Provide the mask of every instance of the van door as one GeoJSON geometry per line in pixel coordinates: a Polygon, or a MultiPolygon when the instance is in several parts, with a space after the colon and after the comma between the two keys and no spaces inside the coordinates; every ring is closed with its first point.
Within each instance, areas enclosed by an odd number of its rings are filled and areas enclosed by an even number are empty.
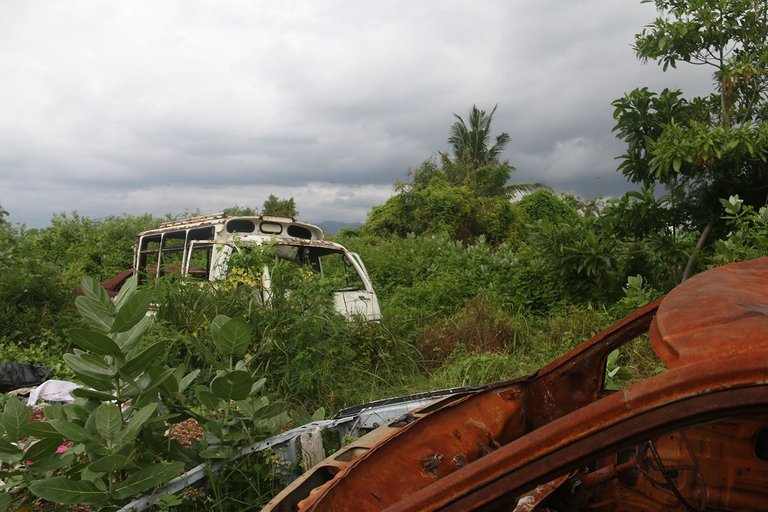
{"type": "Polygon", "coordinates": [[[359,257],[352,253],[339,251],[326,254],[320,258],[323,276],[330,280],[334,285],[333,297],[335,309],[343,314],[348,318],[359,315],[370,321],[379,320],[381,316],[378,300],[367,273],[359,257]]]}

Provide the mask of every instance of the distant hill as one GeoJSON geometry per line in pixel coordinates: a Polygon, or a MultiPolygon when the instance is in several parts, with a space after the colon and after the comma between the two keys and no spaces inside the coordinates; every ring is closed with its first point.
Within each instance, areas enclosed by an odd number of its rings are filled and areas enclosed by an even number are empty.
{"type": "Polygon", "coordinates": [[[341,229],[349,227],[355,228],[359,228],[362,224],[361,222],[351,222],[329,221],[323,221],[318,224],[326,234],[331,235],[336,235],[341,229]]]}

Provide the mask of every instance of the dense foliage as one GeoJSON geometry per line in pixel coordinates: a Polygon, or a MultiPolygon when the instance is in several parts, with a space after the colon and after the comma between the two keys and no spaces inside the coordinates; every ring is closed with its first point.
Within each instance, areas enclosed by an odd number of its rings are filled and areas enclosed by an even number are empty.
{"type": "MultiPolygon", "coordinates": [[[[768,64],[768,4],[749,0],[707,2],[687,0],[653,0],[661,15],[635,37],[635,51],[640,59],[657,61],[666,70],[682,63],[706,66],[711,69],[715,88],[709,96],[686,98],[682,91],[665,89],[659,93],[640,87],[614,101],[615,133],[628,146],[618,169],[632,181],[649,186],[656,183],[663,185],[669,193],[668,229],[682,225],[700,231],[699,248],[707,243],[710,232],[721,237],[726,228],[721,216],[719,199],[737,195],[753,207],[764,206],[768,192],[768,76],[765,71],[768,64]]],[[[695,253],[691,253],[684,275],[691,275],[695,253]]]]}

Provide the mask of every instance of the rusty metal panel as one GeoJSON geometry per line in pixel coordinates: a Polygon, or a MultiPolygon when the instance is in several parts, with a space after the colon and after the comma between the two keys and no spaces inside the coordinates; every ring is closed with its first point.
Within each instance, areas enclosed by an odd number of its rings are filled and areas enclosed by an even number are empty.
{"type": "Polygon", "coordinates": [[[700,361],[716,359],[729,354],[742,354],[745,358],[755,351],[768,349],[768,337],[765,332],[768,327],[768,257],[717,268],[697,275],[676,288],[665,297],[663,306],[656,317],[651,340],[656,351],[669,368],[700,361]]]}

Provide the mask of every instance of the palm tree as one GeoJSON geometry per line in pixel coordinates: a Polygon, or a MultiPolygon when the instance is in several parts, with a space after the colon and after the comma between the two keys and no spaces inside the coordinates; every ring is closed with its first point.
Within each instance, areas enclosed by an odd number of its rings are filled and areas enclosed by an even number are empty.
{"type": "Polygon", "coordinates": [[[472,185],[485,195],[505,194],[509,196],[547,187],[540,183],[517,184],[507,185],[508,180],[515,168],[506,161],[499,161],[506,146],[510,141],[510,136],[505,132],[497,136],[491,146],[491,124],[498,105],[488,113],[473,105],[469,112],[468,125],[459,114],[453,114],[457,121],[452,125],[448,141],[452,148],[453,156],[452,161],[446,154],[442,154],[444,171],[452,183],[466,183],[472,185]]]}
{"type": "Polygon", "coordinates": [[[452,148],[456,160],[469,164],[473,167],[478,167],[498,162],[503,150],[510,141],[510,137],[506,132],[497,136],[493,145],[489,147],[490,129],[493,117],[498,105],[494,106],[491,112],[487,113],[473,105],[469,114],[469,127],[461,116],[454,114],[457,121],[452,125],[448,141],[452,148]]]}

